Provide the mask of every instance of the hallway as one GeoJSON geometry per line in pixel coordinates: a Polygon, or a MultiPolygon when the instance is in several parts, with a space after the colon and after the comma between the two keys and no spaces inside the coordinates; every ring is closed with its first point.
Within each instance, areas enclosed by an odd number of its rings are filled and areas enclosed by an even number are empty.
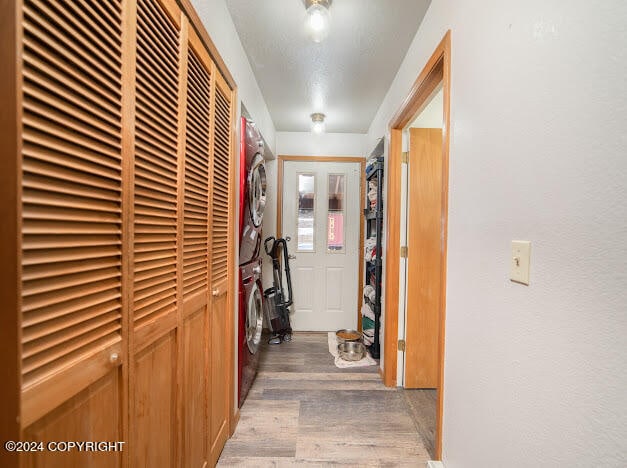
{"type": "Polygon", "coordinates": [[[336,465],[381,466],[423,466],[430,457],[412,419],[412,413],[402,390],[384,387],[375,366],[358,368],[350,370],[338,369],[327,350],[327,333],[297,333],[292,342],[276,346],[265,346],[260,357],[259,373],[245,403],[241,409],[240,418],[235,434],[227,443],[217,466],[240,466],[259,467],[308,465],[313,466],[336,465]]]}

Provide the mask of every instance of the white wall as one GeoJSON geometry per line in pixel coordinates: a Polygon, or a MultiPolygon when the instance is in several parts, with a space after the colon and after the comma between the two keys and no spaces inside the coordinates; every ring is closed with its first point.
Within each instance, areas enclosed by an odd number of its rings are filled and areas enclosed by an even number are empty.
{"type": "Polygon", "coordinates": [[[362,134],[342,133],[327,133],[316,135],[309,132],[276,132],[276,154],[281,155],[320,156],[364,156],[366,151],[365,145],[366,139],[366,135],[362,134]]]}
{"type": "MultiPolygon", "coordinates": [[[[259,87],[228,10],[225,0],[190,0],[196,10],[206,29],[237,84],[238,90],[238,101],[243,103],[260,130],[270,148],[274,153],[275,143],[275,130],[274,125],[259,87]]],[[[237,102],[238,118],[240,114],[240,102],[237,102]]]]}
{"type": "Polygon", "coordinates": [[[510,1],[434,0],[368,133],[370,144],[387,131],[387,124],[447,29],[452,29],[452,68],[448,276],[443,436],[443,460],[446,468],[554,466],[558,467],[627,466],[627,364],[625,340],[627,333],[627,134],[624,127],[627,120],[627,1],[611,0],[601,2],[544,0],[510,1]],[[511,239],[532,241],[531,285],[525,286],[508,281],[511,239]]]}

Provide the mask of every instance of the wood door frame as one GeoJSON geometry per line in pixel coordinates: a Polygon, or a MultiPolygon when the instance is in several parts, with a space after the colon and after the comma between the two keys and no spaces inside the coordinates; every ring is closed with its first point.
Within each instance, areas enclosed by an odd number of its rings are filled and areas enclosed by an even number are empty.
{"type": "Polygon", "coordinates": [[[282,211],[284,176],[284,164],[286,161],[307,162],[325,162],[356,163],[360,163],[360,219],[359,242],[358,252],[359,258],[358,273],[356,313],[357,313],[357,327],[360,331],[362,322],[359,305],[362,295],[363,266],[364,246],[364,228],[365,220],[364,216],[365,198],[365,166],[366,162],[365,157],[345,156],[308,156],[286,155],[279,155],[277,159],[278,166],[277,173],[277,222],[276,227],[277,237],[281,237],[282,233],[282,211]]]}
{"type": "MultiPolygon", "coordinates": [[[[4,12],[0,20],[0,61],[6,69],[0,76],[0,94],[3,104],[0,114],[0,139],[5,154],[0,160],[0,210],[3,226],[0,230],[0,255],[3,260],[0,269],[0,296],[5,312],[0,315],[0,337],[3,347],[3,351],[0,360],[2,371],[1,375],[3,384],[0,388],[0,397],[2,401],[0,415],[0,437],[3,441],[12,440],[20,440],[21,392],[21,298],[22,294],[21,279],[21,230],[22,196],[21,192],[22,114],[22,100],[21,55],[17,46],[22,43],[22,1],[4,1],[0,3],[4,12]]],[[[0,454],[0,466],[17,466],[19,453],[2,450],[0,454]]]]}
{"type": "MultiPolygon", "coordinates": [[[[230,264],[227,270],[227,321],[226,326],[228,353],[228,359],[227,366],[228,370],[227,383],[229,399],[229,407],[227,424],[228,428],[228,439],[234,434],[239,418],[239,410],[235,396],[236,387],[235,380],[235,368],[236,364],[235,353],[236,340],[235,335],[237,329],[236,325],[238,317],[236,290],[236,273],[239,268],[236,261],[235,242],[229,242],[227,257],[230,264]]],[[[229,239],[236,239],[239,210],[234,208],[239,186],[235,183],[237,170],[237,162],[239,155],[237,125],[237,115],[238,89],[232,87],[230,117],[230,151],[231,161],[229,165],[229,179],[230,183],[229,192],[230,213],[229,226],[229,239]]],[[[226,83],[231,85],[225,77],[226,83]]]]}
{"type": "Polygon", "coordinates": [[[441,263],[440,312],[438,356],[438,384],[436,418],[435,459],[441,459],[444,370],[444,351],[446,296],[446,271],[447,249],[449,149],[450,135],[450,73],[451,51],[451,32],[448,30],[420,73],[407,96],[389,123],[390,140],[388,174],[386,226],[386,257],[384,293],[385,301],[384,336],[384,361],[383,376],[385,386],[396,386],[399,301],[400,243],[399,231],[400,227],[402,134],[403,130],[426,105],[439,85],[442,84],[444,102],[442,160],[442,224],[444,244],[441,253],[441,263]]]}

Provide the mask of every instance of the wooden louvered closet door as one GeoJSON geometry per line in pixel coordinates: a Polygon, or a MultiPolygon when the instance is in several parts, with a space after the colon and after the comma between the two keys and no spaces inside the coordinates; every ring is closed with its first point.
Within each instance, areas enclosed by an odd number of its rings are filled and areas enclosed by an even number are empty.
{"type": "MultiPolygon", "coordinates": [[[[121,394],[123,342],[121,253],[122,219],[122,171],[121,167],[122,125],[122,9],[120,0],[108,0],[100,2],[25,0],[23,4],[22,127],[22,302],[21,317],[22,339],[22,401],[21,422],[24,438],[28,440],[121,440],[122,400],[121,394]]],[[[25,466],[115,466],[121,463],[121,454],[83,453],[75,451],[66,455],[46,451],[24,454],[25,466]]]]}
{"type": "Polygon", "coordinates": [[[180,85],[180,12],[175,4],[150,0],[138,0],[136,16],[135,133],[133,202],[133,286],[130,385],[130,447],[133,466],[176,466],[177,422],[177,397],[178,323],[181,286],[178,271],[178,236],[179,198],[178,180],[179,168],[178,156],[180,124],[179,113],[180,85]]]}
{"type": "Polygon", "coordinates": [[[21,454],[21,466],[160,466],[201,467],[214,465],[230,432],[230,410],[233,406],[233,316],[234,298],[233,151],[234,93],[216,68],[204,44],[175,0],[22,0],[16,8],[21,9],[21,59],[16,88],[21,106],[19,121],[21,180],[21,307],[15,318],[19,333],[21,395],[20,438],[35,441],[124,441],[123,452],[35,452],[21,454]]]}
{"type": "Polygon", "coordinates": [[[234,173],[233,166],[230,162],[232,153],[232,125],[233,119],[232,92],[220,75],[216,73],[215,82],[215,99],[213,109],[213,155],[211,167],[211,263],[211,280],[212,302],[210,319],[211,329],[211,353],[210,357],[211,379],[211,418],[210,437],[212,462],[216,460],[228,436],[228,407],[223,404],[230,399],[226,376],[229,371],[228,367],[230,360],[224,353],[231,348],[228,333],[233,307],[232,296],[226,293],[233,288],[232,266],[228,259],[233,258],[234,228],[230,214],[234,210],[233,201],[234,173]]]}
{"type": "Polygon", "coordinates": [[[190,27],[187,54],[185,117],[185,144],[183,174],[184,199],[183,218],[183,310],[182,329],[184,346],[183,355],[183,400],[185,404],[183,415],[183,466],[202,467],[208,462],[209,401],[209,353],[210,349],[209,292],[209,174],[211,143],[211,115],[213,80],[212,63],[199,38],[190,27]]]}

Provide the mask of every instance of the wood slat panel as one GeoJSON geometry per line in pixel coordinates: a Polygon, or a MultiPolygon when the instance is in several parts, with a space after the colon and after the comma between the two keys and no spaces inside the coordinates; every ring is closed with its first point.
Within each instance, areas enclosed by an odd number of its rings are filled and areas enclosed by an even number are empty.
{"type": "Polygon", "coordinates": [[[136,95],[136,101],[142,104],[142,113],[146,115],[162,128],[172,129],[176,129],[175,125],[163,119],[161,115],[162,104],[152,95],[143,93],[141,89],[138,89],[136,95]]]}
{"type": "MultiPolygon", "coordinates": [[[[23,105],[22,224],[22,373],[25,396],[37,384],[48,380],[74,366],[85,365],[85,359],[103,348],[121,340],[121,98],[121,1],[112,0],[105,5],[89,5],[81,0],[52,1],[46,0],[25,0],[23,6],[23,105]]],[[[86,383],[95,376],[85,376],[86,383]]],[[[80,391],[82,383],[78,382],[76,391],[80,391]]]]}
{"type": "MultiPolygon", "coordinates": [[[[24,4],[24,16],[26,28],[30,28],[38,26],[41,28],[36,39],[46,45],[47,50],[53,50],[82,71],[92,75],[100,85],[105,87],[119,97],[120,93],[119,88],[109,81],[119,79],[120,57],[120,45],[119,36],[111,38],[106,32],[97,38],[86,28],[81,24],[83,20],[76,11],[66,11],[76,2],[53,2],[33,0],[24,4]],[[101,42],[110,49],[116,63],[112,62],[110,57],[105,56],[99,49],[101,42]]],[[[97,28],[101,28],[102,24],[107,22],[99,18],[97,28]]]]}
{"type": "Polygon", "coordinates": [[[191,46],[188,50],[188,74],[186,109],[185,177],[183,252],[183,292],[185,298],[208,289],[208,246],[209,188],[210,120],[210,115],[207,103],[211,85],[210,74],[191,46]]]}
{"type": "Polygon", "coordinates": [[[220,233],[227,234],[229,221],[228,213],[229,209],[229,172],[231,139],[230,116],[230,97],[220,87],[216,87],[215,94],[214,137],[212,195],[211,207],[212,211],[212,237],[211,280],[213,287],[227,279],[228,244],[220,239],[220,233]],[[225,213],[225,216],[220,216],[220,213],[225,213]]]}
{"type": "Polygon", "coordinates": [[[135,330],[145,325],[172,313],[177,308],[177,229],[177,165],[178,117],[179,29],[159,3],[154,1],[140,0],[137,4],[137,51],[135,145],[134,230],[134,293],[133,318],[135,330]]]}

